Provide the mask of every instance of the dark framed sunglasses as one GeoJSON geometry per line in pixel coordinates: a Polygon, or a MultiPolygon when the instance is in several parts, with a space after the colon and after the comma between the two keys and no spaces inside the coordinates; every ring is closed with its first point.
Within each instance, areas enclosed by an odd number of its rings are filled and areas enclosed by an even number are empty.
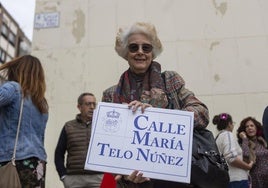
{"type": "Polygon", "coordinates": [[[140,44],[132,43],[128,45],[128,48],[129,52],[134,53],[138,51],[141,45],[142,50],[144,53],[148,53],[152,52],[153,46],[150,44],[146,44],[146,43],[144,44],[140,44]]]}

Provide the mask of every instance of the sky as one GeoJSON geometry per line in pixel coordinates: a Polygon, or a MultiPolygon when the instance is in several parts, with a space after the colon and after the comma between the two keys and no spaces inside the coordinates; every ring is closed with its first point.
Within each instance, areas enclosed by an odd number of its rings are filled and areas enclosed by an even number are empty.
{"type": "Polygon", "coordinates": [[[22,30],[27,37],[32,41],[33,29],[34,20],[35,4],[35,0],[0,0],[1,3],[9,13],[19,25],[22,30]]]}

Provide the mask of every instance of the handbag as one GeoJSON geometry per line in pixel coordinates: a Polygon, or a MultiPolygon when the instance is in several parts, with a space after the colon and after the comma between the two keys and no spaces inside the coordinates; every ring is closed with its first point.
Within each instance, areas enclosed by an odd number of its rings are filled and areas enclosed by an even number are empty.
{"type": "MultiPolygon", "coordinates": [[[[192,150],[191,178],[190,182],[191,186],[198,188],[227,188],[230,180],[228,170],[228,166],[224,158],[220,153],[217,146],[212,132],[204,128],[194,129],[193,133],[192,150]]],[[[171,100],[176,103],[177,106],[183,106],[179,103],[181,102],[178,98],[176,93],[172,92],[172,93],[168,95],[169,104],[171,100]]],[[[163,72],[161,75],[166,87],[166,80],[165,75],[163,72]]],[[[173,109],[173,105],[169,108],[173,109]]]]}
{"type": "Polygon", "coordinates": [[[191,173],[191,184],[199,188],[227,188],[229,183],[228,166],[223,156],[220,154],[213,135],[212,132],[206,129],[194,129],[193,136],[192,160],[191,173]]]}
{"type": "Polygon", "coordinates": [[[24,99],[21,99],[21,103],[20,110],[19,119],[17,129],[16,138],[14,146],[13,155],[11,161],[10,161],[5,165],[1,167],[0,168],[0,188],[20,188],[22,187],[21,184],[17,169],[16,168],[15,160],[17,144],[18,140],[19,133],[21,121],[22,111],[23,107],[24,99]]]}
{"type": "Polygon", "coordinates": [[[7,188],[12,187],[17,188],[21,188],[21,185],[19,177],[15,164],[11,161],[5,165],[0,168],[0,187],[7,188]]]}

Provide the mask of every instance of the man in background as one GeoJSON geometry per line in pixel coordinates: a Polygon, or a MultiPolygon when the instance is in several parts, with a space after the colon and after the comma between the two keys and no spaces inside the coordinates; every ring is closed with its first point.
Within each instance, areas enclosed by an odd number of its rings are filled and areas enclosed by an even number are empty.
{"type": "Polygon", "coordinates": [[[96,106],[96,100],[95,96],[91,93],[83,93],[78,97],[78,101],[77,108],[79,109],[80,113],[76,115],[76,118],[70,121],[66,122],[61,132],[55,151],[55,166],[61,181],[63,182],[65,188],[83,187],[84,188],[99,188],[101,184],[104,173],[87,170],[84,169],[91,133],[91,128],[92,122],[93,112],[96,106]],[[67,151],[67,159],[65,165],[65,154],[67,151]]]}

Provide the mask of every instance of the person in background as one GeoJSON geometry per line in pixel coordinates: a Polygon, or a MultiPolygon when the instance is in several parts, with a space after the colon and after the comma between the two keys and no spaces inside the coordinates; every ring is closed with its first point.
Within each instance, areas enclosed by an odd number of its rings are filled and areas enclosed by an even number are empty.
{"type": "Polygon", "coordinates": [[[264,136],[266,140],[267,144],[268,142],[268,106],[267,106],[264,111],[262,119],[263,127],[264,136]]]}
{"type": "MultiPolygon", "coordinates": [[[[143,113],[146,107],[154,107],[172,109],[177,109],[194,112],[194,124],[195,128],[203,128],[207,127],[209,120],[208,109],[201,101],[196,98],[193,92],[185,88],[185,83],[182,77],[177,73],[173,71],[166,71],[161,74],[161,65],[154,60],[162,51],[162,45],[158,37],[154,25],[142,22],[138,22],[125,29],[119,29],[116,39],[115,45],[115,49],[118,54],[128,62],[129,68],[124,72],[122,74],[117,85],[111,87],[105,90],[103,93],[102,101],[116,103],[127,104],[134,113],[139,107],[143,113]]],[[[133,166],[133,173],[124,176],[118,175],[115,178],[121,186],[134,187],[138,188],[147,187],[161,188],[165,187],[174,188],[193,187],[195,186],[175,182],[160,180],[152,180],[146,177],[143,177],[143,174],[133,166]]]]}
{"type": "Polygon", "coordinates": [[[78,98],[77,105],[78,110],[79,109],[80,113],[76,115],[76,118],[70,121],[66,122],[61,132],[55,151],[55,166],[61,181],[63,182],[65,188],[83,187],[84,188],[99,188],[101,184],[104,173],[87,170],[84,169],[91,133],[91,128],[92,122],[93,112],[96,106],[96,100],[95,96],[91,93],[82,93],[78,98]],[[65,154],[67,151],[67,161],[65,166],[65,154]]]}
{"type": "Polygon", "coordinates": [[[242,150],[237,141],[232,133],[232,132],[234,128],[234,123],[230,114],[224,113],[220,113],[222,114],[216,115],[214,116],[213,120],[213,124],[217,126],[217,130],[219,131],[218,135],[216,137],[216,143],[220,152],[224,157],[228,164],[229,168],[229,172],[230,182],[228,188],[249,188],[249,185],[248,172],[252,167],[253,163],[252,161],[248,163],[243,160],[243,155],[242,150]]]}
{"type": "Polygon", "coordinates": [[[6,81],[4,81],[0,87],[0,167],[6,164],[12,157],[16,136],[21,104],[21,100],[24,100],[23,108],[16,153],[16,161],[15,161],[22,187],[36,187],[45,188],[45,179],[47,155],[44,146],[45,133],[48,117],[48,104],[45,95],[46,87],[44,71],[39,59],[30,55],[26,55],[17,58],[0,66],[0,73],[6,81]]]}
{"type": "Polygon", "coordinates": [[[268,154],[267,143],[264,138],[263,135],[263,128],[260,122],[255,119],[256,118],[251,117],[247,117],[241,121],[240,125],[237,131],[238,142],[242,147],[244,157],[247,161],[248,160],[255,162],[253,167],[250,171],[250,175],[252,180],[252,188],[267,188],[268,186],[268,154]]]}

